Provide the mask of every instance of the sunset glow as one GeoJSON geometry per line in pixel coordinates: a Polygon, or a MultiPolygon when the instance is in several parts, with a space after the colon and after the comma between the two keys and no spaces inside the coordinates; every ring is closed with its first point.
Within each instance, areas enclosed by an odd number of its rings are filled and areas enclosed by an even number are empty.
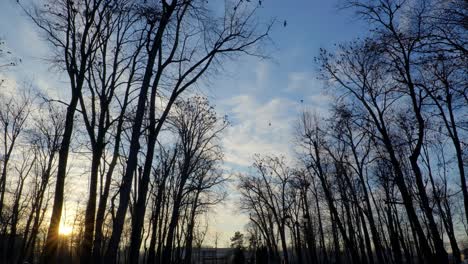
{"type": "Polygon", "coordinates": [[[59,228],[59,234],[63,236],[67,236],[71,234],[73,230],[73,227],[62,223],[59,228]]]}
{"type": "Polygon", "coordinates": [[[0,264],[46,263],[61,264],[209,264],[468,264],[468,0],[157,0],[0,0],[0,264]]]}

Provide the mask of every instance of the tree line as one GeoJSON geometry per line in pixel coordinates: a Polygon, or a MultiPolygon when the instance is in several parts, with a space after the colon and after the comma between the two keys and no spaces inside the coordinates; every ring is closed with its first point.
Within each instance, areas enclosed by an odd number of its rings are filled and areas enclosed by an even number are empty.
{"type": "Polygon", "coordinates": [[[248,231],[250,251],[267,251],[267,263],[461,263],[463,250],[468,247],[468,196],[466,174],[468,163],[467,148],[468,115],[467,72],[467,1],[421,1],[385,0],[381,1],[346,1],[345,8],[350,8],[369,25],[369,32],[356,40],[338,44],[332,52],[323,48],[315,59],[319,76],[333,101],[329,115],[320,115],[311,111],[305,111],[299,116],[295,129],[294,149],[297,156],[260,154],[255,157],[251,173],[242,174],[238,188],[241,193],[241,207],[250,217],[248,231]]]}
{"type": "Polygon", "coordinates": [[[262,45],[267,39],[271,25],[260,22],[256,16],[258,4],[245,1],[227,1],[220,13],[207,1],[196,0],[148,1],[122,0],[42,0],[29,3],[18,1],[19,6],[49,45],[51,69],[64,74],[66,81],[63,86],[64,98],[51,97],[50,91],[37,92],[31,89],[13,89],[6,81],[0,99],[1,160],[0,197],[0,263],[191,263],[193,245],[200,247],[207,232],[201,217],[226,197],[225,184],[228,179],[221,166],[223,154],[219,139],[229,122],[224,118],[220,118],[207,98],[197,94],[197,85],[219,71],[223,63],[239,56],[262,56],[262,45]],[[86,195],[76,207],[71,234],[62,234],[65,200],[79,187],[86,188],[86,195]],[[73,186],[70,194],[66,184],[76,171],[76,166],[81,169],[83,186],[73,186]],[[80,164],[84,158],[87,165],[80,164]]]}

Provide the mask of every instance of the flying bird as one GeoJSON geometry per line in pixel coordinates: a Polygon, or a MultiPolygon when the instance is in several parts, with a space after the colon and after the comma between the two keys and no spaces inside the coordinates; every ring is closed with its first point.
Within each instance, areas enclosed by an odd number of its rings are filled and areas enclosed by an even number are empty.
{"type": "Polygon", "coordinates": [[[287,22],[288,21],[284,20],[283,25],[285,28],[287,26],[287,22]]]}

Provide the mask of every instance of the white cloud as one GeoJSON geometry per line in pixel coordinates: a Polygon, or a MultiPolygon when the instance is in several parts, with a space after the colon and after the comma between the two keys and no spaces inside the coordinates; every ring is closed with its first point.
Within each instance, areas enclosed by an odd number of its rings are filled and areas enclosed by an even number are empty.
{"type": "MultiPolygon", "coordinates": [[[[303,108],[302,104],[289,99],[276,97],[264,102],[251,95],[243,94],[221,101],[218,105],[224,113],[228,113],[228,118],[232,123],[223,137],[222,142],[225,153],[225,170],[229,173],[250,171],[253,155],[257,153],[265,155],[284,155],[289,158],[294,155],[293,132],[294,124],[303,108]]],[[[239,209],[239,197],[236,191],[236,180],[234,176],[232,184],[228,188],[229,197],[227,201],[221,205],[216,206],[210,214],[211,237],[217,232],[220,237],[220,246],[228,245],[229,237],[233,235],[235,231],[242,231],[249,221],[248,216],[239,209]]]]}
{"type": "Polygon", "coordinates": [[[267,154],[289,154],[291,142],[291,128],[295,119],[300,111],[300,104],[287,99],[279,98],[274,98],[267,102],[261,103],[251,96],[243,94],[222,102],[226,109],[229,119],[232,123],[223,139],[223,144],[227,162],[240,166],[250,166],[252,163],[251,157],[256,153],[267,154]]]}
{"type": "Polygon", "coordinates": [[[306,72],[300,71],[298,72],[290,72],[287,77],[288,81],[286,91],[291,92],[306,92],[310,94],[311,93],[320,93],[320,87],[318,86],[319,82],[316,78],[314,74],[310,72],[306,72]]]}
{"type": "Polygon", "coordinates": [[[248,216],[240,211],[237,200],[231,199],[230,200],[222,204],[217,205],[212,212],[208,214],[209,222],[209,227],[210,231],[209,238],[207,242],[208,245],[214,246],[214,238],[217,232],[218,238],[218,247],[229,247],[229,239],[237,230],[242,232],[245,226],[249,221],[248,216]]]}
{"type": "Polygon", "coordinates": [[[305,72],[292,72],[288,74],[288,84],[286,90],[290,92],[301,91],[305,89],[309,84],[310,74],[305,72]]]}
{"type": "Polygon", "coordinates": [[[262,61],[257,64],[257,67],[255,67],[256,87],[259,88],[264,88],[268,82],[270,75],[269,76],[270,71],[270,67],[269,65],[266,61],[262,61]]]}

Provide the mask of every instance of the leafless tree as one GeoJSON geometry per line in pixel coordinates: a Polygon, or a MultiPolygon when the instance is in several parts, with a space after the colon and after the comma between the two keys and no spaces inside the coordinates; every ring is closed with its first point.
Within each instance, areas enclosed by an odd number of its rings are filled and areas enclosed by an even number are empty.
{"type": "Polygon", "coordinates": [[[64,190],[70,144],[72,137],[75,114],[86,80],[86,75],[95,58],[96,52],[101,44],[100,38],[104,33],[106,26],[106,20],[112,11],[112,2],[99,0],[86,1],[49,1],[45,0],[33,8],[25,7],[23,8],[36,25],[40,28],[46,38],[54,49],[55,54],[54,61],[55,65],[66,72],[70,81],[70,100],[67,104],[67,111],[61,145],[60,146],[55,194],[50,224],[44,251],[44,261],[51,263],[55,262],[55,256],[57,252],[57,244],[59,236],[59,226],[61,218],[64,199],[64,190]]]}
{"type": "Polygon", "coordinates": [[[52,104],[45,104],[41,109],[37,111],[41,114],[33,117],[32,128],[28,132],[28,139],[29,145],[36,158],[34,170],[34,178],[31,189],[32,194],[31,202],[23,236],[23,243],[21,247],[20,256],[17,263],[22,263],[25,258],[31,262],[35,261],[37,242],[41,226],[47,210],[48,200],[48,196],[47,192],[51,185],[51,177],[57,169],[57,158],[64,126],[65,115],[61,112],[61,108],[52,104]]]}
{"type": "Polygon", "coordinates": [[[132,180],[136,170],[140,145],[141,129],[146,110],[148,109],[149,135],[139,192],[134,215],[136,219],[133,225],[132,237],[131,241],[136,244],[130,247],[131,260],[137,259],[145,208],[144,204],[146,200],[154,153],[155,144],[159,133],[174,103],[181,93],[194,84],[209,69],[211,64],[218,61],[221,55],[239,52],[250,53],[257,43],[267,36],[268,28],[263,32],[259,32],[252,21],[253,12],[243,7],[244,3],[240,2],[234,10],[228,9],[222,23],[215,23],[217,20],[204,15],[205,3],[201,1],[174,1],[170,3],[163,1],[159,3],[149,3],[142,5],[139,9],[147,30],[146,38],[148,58],[146,62],[134,118],[132,122],[132,129],[126,168],[120,190],[119,206],[112,230],[113,230],[106,256],[107,261],[114,262],[118,248],[124,220],[129,201],[132,180]],[[167,101],[159,118],[156,118],[156,101],[160,86],[168,87],[167,101]],[[194,25],[201,25],[201,32],[194,35],[190,33],[194,25]],[[199,36],[203,41],[195,41],[199,36]],[[145,105],[149,99],[149,105],[145,105]],[[201,15],[192,16],[196,13],[201,15]]]}
{"type": "Polygon", "coordinates": [[[24,131],[25,125],[31,110],[31,96],[24,92],[19,98],[10,94],[3,94],[0,98],[1,102],[0,103],[0,123],[2,134],[1,143],[2,141],[2,168],[0,178],[0,217],[3,223],[3,219],[2,212],[3,214],[4,203],[9,167],[8,167],[11,156],[19,138],[20,134],[24,131]]]}

